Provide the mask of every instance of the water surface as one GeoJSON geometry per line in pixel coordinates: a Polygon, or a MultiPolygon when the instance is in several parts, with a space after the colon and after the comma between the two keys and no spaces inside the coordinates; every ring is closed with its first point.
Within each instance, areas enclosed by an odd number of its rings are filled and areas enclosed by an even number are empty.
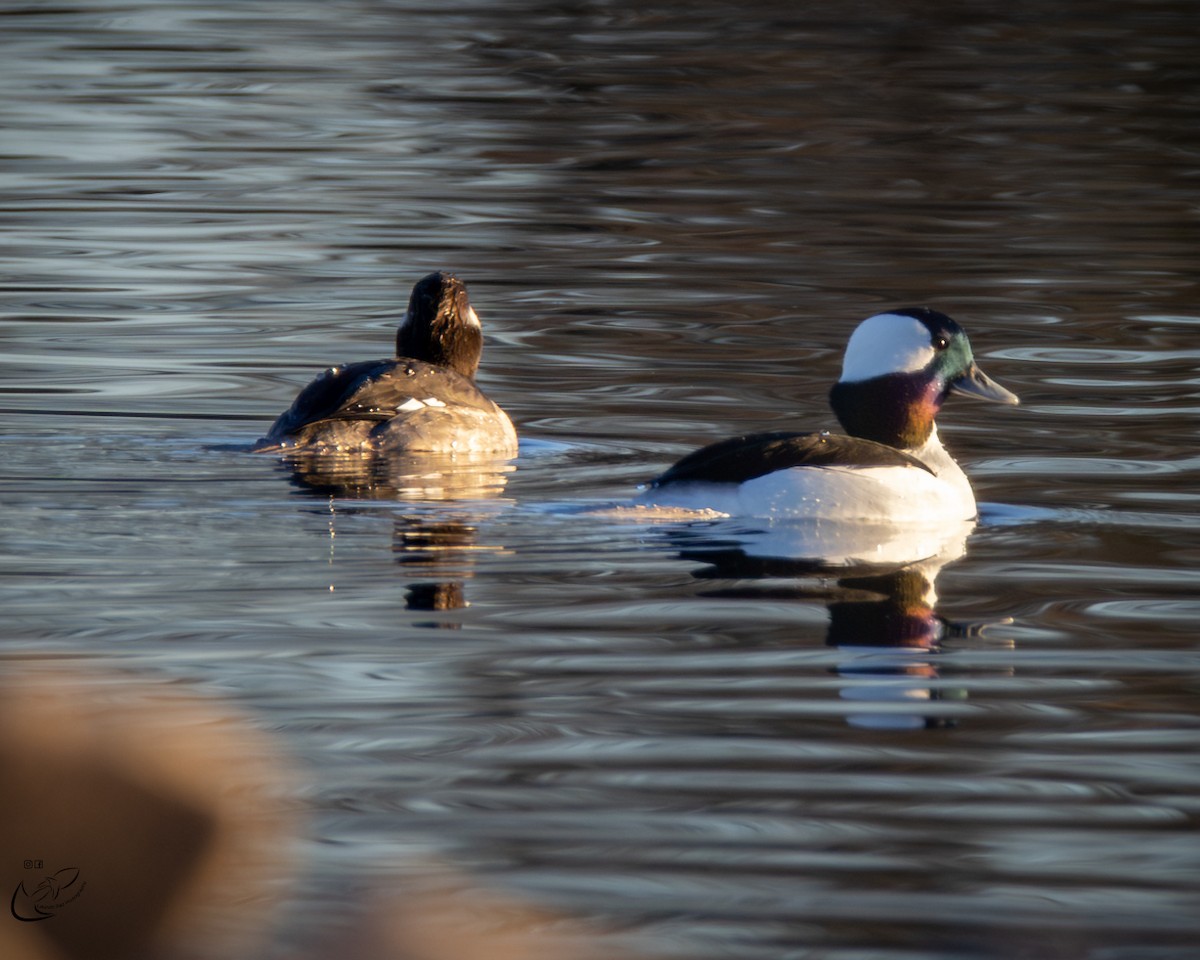
{"type": "Polygon", "coordinates": [[[332,956],[382,892],[437,861],[476,883],[577,918],[624,949],[691,958],[1178,960],[1200,940],[1198,589],[1196,215],[1200,146],[1194,12],[1189,4],[921,5],[606,3],[134,2],[118,5],[71,2],[2,12],[3,376],[3,663],[11,680],[57,672],[164,683],[239,710],[299,771],[289,795],[306,812],[268,950],[282,956],[332,956]],[[881,307],[929,303],[962,321],[987,372],[1023,398],[1016,410],[953,399],[941,427],[985,506],[963,556],[913,571],[829,573],[741,555],[720,523],[646,523],[604,511],[695,445],[747,430],[832,427],[824,399],[853,323],[881,307]],[[245,449],[324,364],[385,355],[411,283],[439,267],[464,276],[489,338],[479,381],[511,414],[524,440],[519,460],[445,475],[427,466],[313,477],[245,449]]]}

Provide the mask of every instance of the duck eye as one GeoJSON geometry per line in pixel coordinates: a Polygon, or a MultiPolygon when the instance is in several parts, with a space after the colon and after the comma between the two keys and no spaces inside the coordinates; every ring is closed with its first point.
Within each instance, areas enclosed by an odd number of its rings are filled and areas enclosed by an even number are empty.
{"type": "Polygon", "coordinates": [[[942,336],[938,336],[934,338],[933,343],[935,350],[942,351],[948,348],[949,344],[948,339],[942,336]]]}

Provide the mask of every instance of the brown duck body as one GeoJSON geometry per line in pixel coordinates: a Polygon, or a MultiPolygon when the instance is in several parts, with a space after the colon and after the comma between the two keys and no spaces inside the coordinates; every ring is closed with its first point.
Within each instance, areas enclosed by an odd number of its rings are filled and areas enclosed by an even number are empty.
{"type": "Polygon", "coordinates": [[[328,369],[307,386],[255,447],[261,451],[291,449],[385,451],[421,453],[490,452],[505,456],[516,455],[517,435],[509,417],[471,380],[449,369],[406,357],[360,362],[328,369]]]}
{"type": "Polygon", "coordinates": [[[359,362],[329,368],[307,385],[256,445],[255,450],[371,451],[414,453],[490,453],[509,458],[517,453],[517,435],[510,419],[473,381],[482,352],[482,329],[461,281],[447,273],[434,273],[415,285],[405,318],[397,334],[397,357],[359,362]]]}

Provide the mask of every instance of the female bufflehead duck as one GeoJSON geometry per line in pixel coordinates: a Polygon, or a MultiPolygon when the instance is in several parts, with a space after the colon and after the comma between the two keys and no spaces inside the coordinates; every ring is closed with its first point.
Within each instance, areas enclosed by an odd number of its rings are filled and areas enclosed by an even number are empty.
{"type": "Polygon", "coordinates": [[[258,452],[290,449],[432,453],[472,452],[512,457],[517,453],[517,437],[509,417],[476,386],[473,379],[481,359],[483,339],[480,321],[471,305],[463,282],[448,273],[437,272],[423,278],[413,288],[408,308],[396,338],[396,358],[357,362],[328,369],[301,391],[289,409],[276,420],[267,435],[254,446],[258,452]]]}
{"type": "Polygon", "coordinates": [[[779,432],[748,435],[714,443],[685,457],[656,479],[641,500],[646,505],[712,510],[729,515],[920,523],[944,523],[975,518],[977,509],[968,479],[939,441],[934,419],[949,393],[960,393],[1008,404],[1018,404],[1018,397],[988,378],[975,364],[967,335],[954,320],[929,308],[906,308],[874,316],[860,323],[847,344],[841,377],[830,393],[831,408],[849,435],[779,432]]]}

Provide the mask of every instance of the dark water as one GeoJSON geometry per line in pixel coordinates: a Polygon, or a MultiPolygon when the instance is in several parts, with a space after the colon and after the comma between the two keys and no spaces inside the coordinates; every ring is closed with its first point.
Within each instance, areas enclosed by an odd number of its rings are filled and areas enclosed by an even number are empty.
{"type": "Polygon", "coordinates": [[[199,694],[249,717],[297,771],[289,795],[307,814],[269,931],[271,954],[317,958],[360,924],[369,897],[435,860],[477,883],[564,913],[651,955],[722,958],[1182,960],[1200,950],[1200,734],[1197,221],[1200,198],[1200,74],[1192,3],[896,4],[671,3],[137,2],[8,5],[1,13],[2,310],[3,671],[14,683],[62,670],[112,689],[114,675],[199,694]],[[743,430],[831,426],[824,399],[852,324],[881,307],[925,302],[965,324],[985,369],[1024,400],[1014,411],[955,400],[942,416],[942,436],[972,477],[985,514],[960,560],[887,578],[838,577],[736,556],[721,525],[642,522],[587,508],[620,500],[687,449],[743,430]],[[480,383],[513,415],[524,444],[516,464],[482,464],[449,480],[432,465],[392,464],[390,475],[303,476],[245,449],[320,366],[384,355],[410,284],[437,267],[465,277],[489,338],[480,383]]]}

